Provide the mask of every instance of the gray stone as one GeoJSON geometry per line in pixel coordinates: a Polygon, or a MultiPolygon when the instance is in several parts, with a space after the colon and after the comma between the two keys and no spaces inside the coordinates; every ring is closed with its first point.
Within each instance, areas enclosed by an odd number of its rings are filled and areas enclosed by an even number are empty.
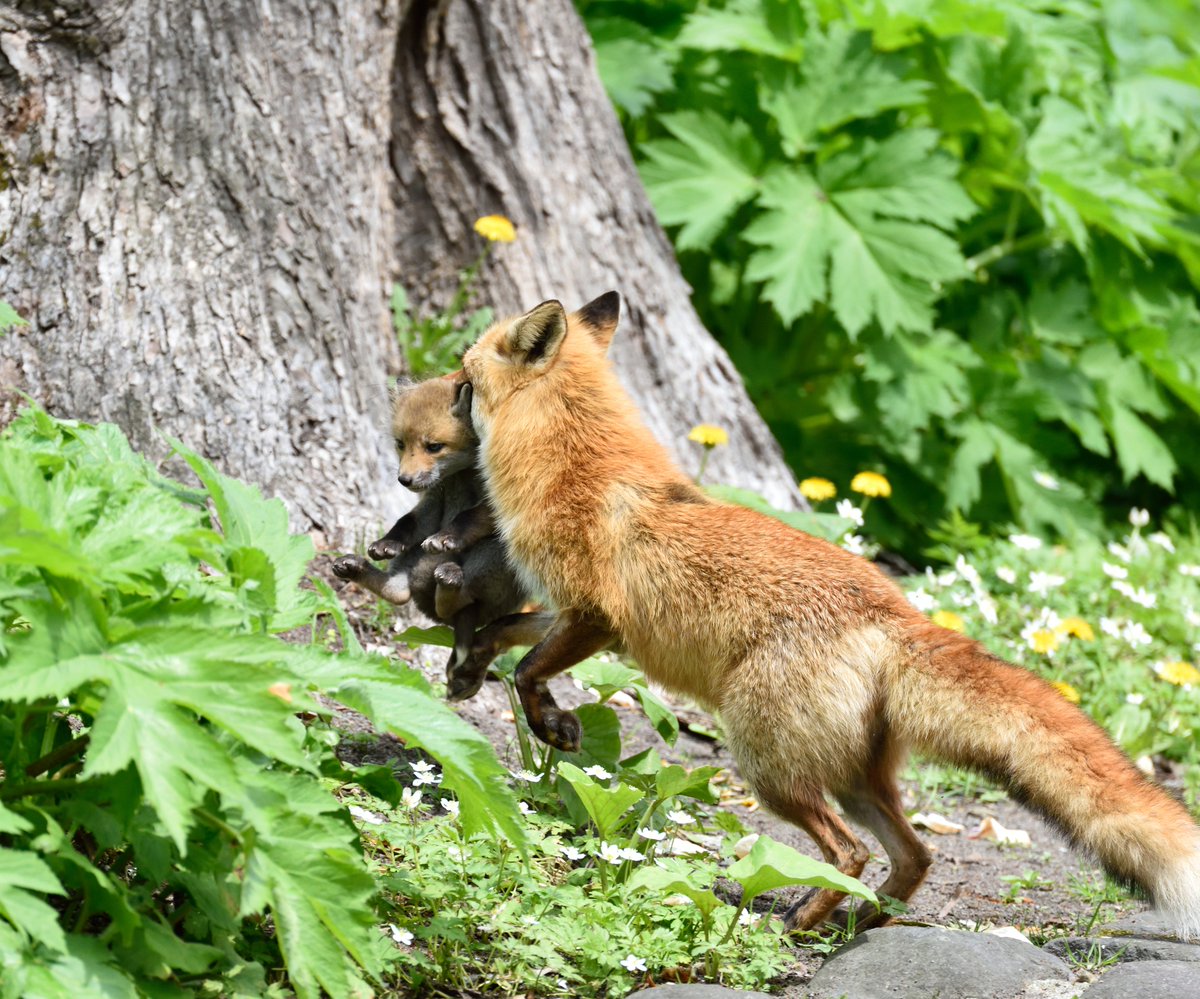
{"type": "Polygon", "coordinates": [[[1153,910],[1144,910],[1127,914],[1113,922],[1105,924],[1102,928],[1105,936],[1118,936],[1127,935],[1142,938],[1160,938],[1177,939],[1174,930],[1163,915],[1153,910]]]}
{"type": "Polygon", "coordinates": [[[667,984],[636,992],[638,999],[645,997],[654,997],[654,999],[774,999],[763,992],[741,991],[711,984],[667,984]]]}
{"type": "Polygon", "coordinates": [[[949,930],[936,927],[899,926],[871,929],[834,954],[813,978],[808,993],[815,999],[1002,999],[1016,999],[1034,982],[1070,980],[1070,971],[1063,962],[1028,943],[996,935],[949,930]]]}
{"type": "Polygon", "coordinates": [[[1158,960],[1121,965],[1105,973],[1086,993],[1086,999],[1191,999],[1200,995],[1200,965],[1194,962],[1158,960]]]}
{"type": "Polygon", "coordinates": [[[1166,960],[1200,962],[1200,947],[1171,940],[1145,939],[1138,937],[1103,936],[1090,938],[1076,937],[1054,939],[1044,946],[1043,950],[1067,961],[1072,961],[1068,949],[1077,961],[1089,955],[1094,945],[1099,948],[1099,956],[1104,960],[1116,959],[1120,964],[1152,960],[1166,960]]]}

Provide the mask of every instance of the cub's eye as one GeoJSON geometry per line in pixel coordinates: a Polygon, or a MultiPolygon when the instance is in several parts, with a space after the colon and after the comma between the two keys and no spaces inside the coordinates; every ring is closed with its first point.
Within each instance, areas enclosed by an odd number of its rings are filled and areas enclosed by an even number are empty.
{"type": "Polygon", "coordinates": [[[396,450],[399,452],[403,452],[405,449],[405,444],[403,440],[396,439],[395,444],[396,450]]]}
{"type": "Polygon", "coordinates": [[[437,454],[443,451],[445,447],[445,443],[426,443],[425,446],[426,451],[431,454],[437,454]]]}

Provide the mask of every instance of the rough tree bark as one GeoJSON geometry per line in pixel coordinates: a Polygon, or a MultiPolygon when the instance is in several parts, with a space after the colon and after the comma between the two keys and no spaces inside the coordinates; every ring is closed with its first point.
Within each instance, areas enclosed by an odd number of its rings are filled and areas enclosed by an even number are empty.
{"type": "Polygon", "coordinates": [[[397,54],[392,155],[397,178],[396,255],[401,276],[417,300],[445,301],[470,254],[472,220],[480,215],[501,212],[519,225],[519,240],[492,254],[482,275],[480,301],[494,306],[499,314],[521,312],[545,298],[559,298],[571,309],[612,288],[622,292],[626,311],[612,353],[622,379],[659,438],[692,470],[700,460],[700,447],[685,442],[687,431],[698,422],[717,424],[730,432],[730,445],[713,451],[705,479],[756,489],[781,506],[803,505],[777,444],[755,410],[730,359],[699,322],[670,245],[653,214],[614,111],[599,80],[589,38],[570,0],[453,0],[445,4],[413,3],[401,23],[397,54]]]}
{"type": "Polygon", "coordinates": [[[418,298],[436,304],[478,242],[469,229],[477,215],[503,211],[523,226],[519,241],[493,254],[479,296],[504,312],[552,295],[577,304],[612,286],[622,290],[630,307],[616,362],[661,439],[674,445],[694,422],[717,422],[731,431],[731,446],[714,454],[711,477],[760,489],[781,503],[794,499],[790,476],[725,355],[698,325],[666,240],[654,221],[596,73],[584,30],[568,1],[350,0],[62,0],[57,3],[0,3],[0,291],[31,323],[0,340],[0,385],[24,389],[60,416],[114,420],[144,449],[164,451],[158,429],[179,436],[224,468],[286,499],[297,527],[316,527],[343,538],[392,516],[404,499],[392,476],[384,426],[385,374],[398,364],[385,309],[391,279],[401,279],[418,298]]]}

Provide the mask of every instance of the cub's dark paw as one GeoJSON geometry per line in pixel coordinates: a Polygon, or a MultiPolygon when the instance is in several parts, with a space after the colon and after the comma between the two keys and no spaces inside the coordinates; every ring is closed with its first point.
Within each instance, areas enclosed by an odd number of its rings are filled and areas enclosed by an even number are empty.
{"type": "Polygon", "coordinates": [[[546,708],[543,715],[543,731],[536,733],[544,742],[563,752],[576,752],[581,748],[582,726],[574,712],[553,708],[546,708]]]}
{"type": "Polygon", "coordinates": [[[367,560],[360,555],[348,555],[340,557],[333,562],[332,569],[334,575],[341,579],[350,580],[356,580],[366,571],[371,568],[367,560]]]}
{"type": "Polygon", "coordinates": [[[465,583],[462,566],[454,562],[445,562],[435,568],[433,575],[434,580],[439,585],[454,589],[461,588],[465,583]]]}
{"type": "Polygon", "coordinates": [[[461,539],[450,532],[443,531],[426,538],[422,545],[423,551],[434,553],[453,553],[461,551],[463,547],[461,539]]]}
{"type": "Polygon", "coordinates": [[[460,666],[452,662],[447,668],[447,699],[451,701],[459,701],[468,699],[474,696],[481,688],[487,675],[486,665],[480,667],[469,659],[460,666]]]}
{"type": "Polygon", "coordinates": [[[367,552],[370,558],[377,561],[385,561],[393,559],[400,555],[404,550],[404,546],[394,539],[380,539],[368,545],[367,552]]]}

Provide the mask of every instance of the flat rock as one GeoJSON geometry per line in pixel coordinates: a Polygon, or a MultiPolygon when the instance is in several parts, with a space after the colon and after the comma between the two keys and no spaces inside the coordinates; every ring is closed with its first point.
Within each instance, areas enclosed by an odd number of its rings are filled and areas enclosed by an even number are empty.
{"type": "Polygon", "coordinates": [[[1055,938],[1041,949],[1069,962],[1068,950],[1078,959],[1088,955],[1094,946],[1099,948],[1099,956],[1105,960],[1115,959],[1118,963],[1125,963],[1154,960],[1166,960],[1200,962],[1200,946],[1182,943],[1175,940],[1147,939],[1131,936],[1055,938]]]}
{"type": "Polygon", "coordinates": [[[1104,936],[1120,936],[1124,935],[1147,938],[1177,939],[1175,932],[1162,914],[1153,910],[1144,910],[1127,914],[1101,928],[1104,936]]]}
{"type": "Polygon", "coordinates": [[[933,927],[899,926],[868,930],[831,956],[809,984],[809,995],[816,999],[947,999],[1018,999],[1032,983],[1071,980],[1067,964],[1029,943],[992,934],[972,933],[933,927]]]}
{"type": "Polygon", "coordinates": [[[636,993],[636,997],[655,997],[655,999],[774,999],[763,992],[752,991],[741,991],[713,984],[663,984],[636,993]]]}
{"type": "Polygon", "coordinates": [[[1086,992],[1086,999],[1183,999],[1200,995],[1200,964],[1181,961],[1156,960],[1119,965],[1106,973],[1086,992]]]}

